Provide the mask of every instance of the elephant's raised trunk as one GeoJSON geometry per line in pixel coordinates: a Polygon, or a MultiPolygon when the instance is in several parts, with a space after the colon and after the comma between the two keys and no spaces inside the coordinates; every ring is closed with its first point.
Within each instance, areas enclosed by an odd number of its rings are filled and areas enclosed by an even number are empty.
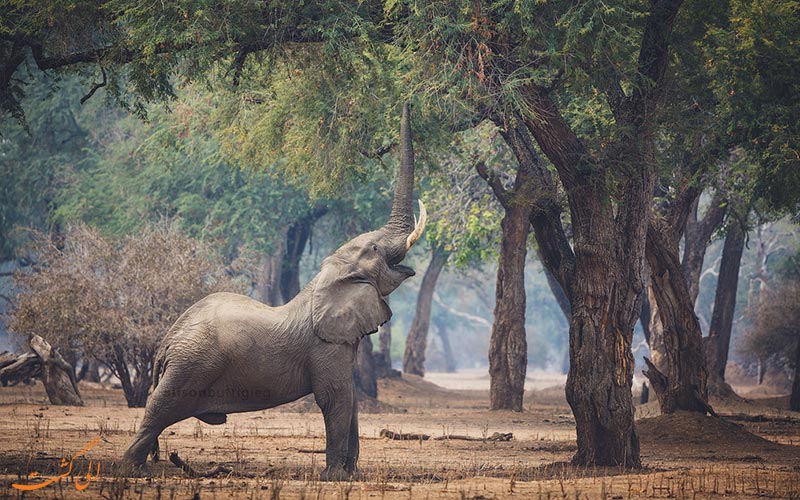
{"type": "Polygon", "coordinates": [[[420,201],[420,221],[415,220],[412,203],[414,180],[414,154],[410,121],[411,105],[405,102],[402,109],[400,136],[400,166],[391,214],[385,229],[391,234],[393,239],[397,238],[396,250],[397,254],[396,258],[391,260],[401,261],[410,247],[420,236],[425,225],[426,217],[424,206],[420,201]]]}

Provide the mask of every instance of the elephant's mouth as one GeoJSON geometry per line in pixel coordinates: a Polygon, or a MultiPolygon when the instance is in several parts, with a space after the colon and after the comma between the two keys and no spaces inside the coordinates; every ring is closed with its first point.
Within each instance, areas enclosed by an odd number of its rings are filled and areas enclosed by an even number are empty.
{"type": "Polygon", "coordinates": [[[411,267],[407,266],[398,263],[393,265],[390,265],[390,269],[398,273],[400,273],[408,277],[414,276],[416,273],[411,267]]]}

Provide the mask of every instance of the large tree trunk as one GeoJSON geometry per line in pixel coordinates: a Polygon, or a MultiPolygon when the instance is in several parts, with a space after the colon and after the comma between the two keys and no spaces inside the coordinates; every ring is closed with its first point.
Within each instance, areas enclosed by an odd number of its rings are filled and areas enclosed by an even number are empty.
{"type": "Polygon", "coordinates": [[[677,239],[673,237],[672,228],[665,227],[664,220],[651,220],[647,231],[646,246],[647,263],[650,267],[652,290],[658,305],[658,315],[663,326],[663,337],[666,359],[666,373],[648,361],[649,370],[645,372],[658,398],[662,413],[668,414],[680,410],[702,412],[711,411],[707,401],[706,373],[702,347],[702,335],[679,260],[677,239]]]}
{"type": "MultiPolygon", "coordinates": [[[[631,347],[634,326],[641,306],[641,281],[629,275],[632,270],[626,270],[621,264],[620,256],[625,250],[610,237],[606,245],[592,244],[578,240],[575,245],[578,271],[570,332],[570,353],[571,363],[566,386],[567,399],[576,418],[578,450],[572,462],[579,464],[616,465],[635,467],[640,466],[639,441],[634,426],[633,415],[634,411],[631,391],[634,363],[631,347]]],[[[601,226],[597,229],[610,230],[601,226]]]]}
{"type": "Polygon", "coordinates": [[[490,391],[490,409],[495,410],[505,409],[522,412],[523,406],[524,385],[527,367],[527,346],[525,324],[526,295],[524,281],[524,270],[526,255],[527,240],[530,229],[530,206],[514,204],[507,207],[501,224],[502,236],[496,283],[496,301],[489,353],[490,391]]]}
{"type": "Polygon", "coordinates": [[[449,257],[449,252],[438,246],[432,246],[432,257],[426,270],[418,293],[415,317],[412,322],[406,341],[403,363],[403,372],[424,377],[425,371],[424,365],[425,359],[425,351],[427,347],[427,338],[430,324],[431,306],[437,280],[449,257]]]}
{"type": "Polygon", "coordinates": [[[735,310],[738,285],[739,272],[745,239],[745,235],[738,221],[731,221],[724,243],[709,334],[707,341],[706,359],[710,382],[717,386],[724,383],[726,365],[728,358],[732,327],[735,310]]]}
{"type": "Polygon", "coordinates": [[[526,124],[546,155],[554,164],[569,196],[574,238],[574,259],[563,260],[559,272],[554,272],[571,298],[572,316],[570,323],[570,368],[567,380],[566,395],[576,420],[578,447],[573,463],[583,465],[604,465],[641,466],[639,442],[634,425],[634,409],[631,390],[634,364],[631,348],[633,329],[641,308],[643,259],[645,234],[655,178],[649,166],[653,163],[629,142],[618,156],[632,172],[620,186],[621,199],[615,218],[614,209],[606,198],[603,182],[588,172],[602,172],[604,167],[591,163],[589,153],[565,121],[553,102],[539,90],[533,89],[531,96],[538,119],[526,119],[526,124]],[[566,265],[574,265],[574,272],[564,272],[566,265]]]}

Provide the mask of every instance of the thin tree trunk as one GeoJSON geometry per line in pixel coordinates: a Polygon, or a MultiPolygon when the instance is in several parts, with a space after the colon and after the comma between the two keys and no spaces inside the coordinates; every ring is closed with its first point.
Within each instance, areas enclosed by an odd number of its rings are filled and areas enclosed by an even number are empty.
{"type": "Polygon", "coordinates": [[[652,290],[658,305],[658,314],[662,323],[667,368],[665,373],[650,362],[645,373],[658,398],[662,413],[668,414],[680,410],[699,412],[712,412],[707,400],[707,377],[702,347],[702,335],[679,260],[677,240],[669,232],[673,228],[666,228],[661,221],[652,220],[648,228],[646,242],[646,254],[651,273],[652,290]]]}
{"type": "Polygon", "coordinates": [[[321,205],[313,208],[306,216],[299,219],[289,226],[286,237],[286,246],[280,269],[280,291],[285,304],[300,292],[301,287],[299,273],[300,260],[312,233],[314,223],[328,211],[327,206],[321,205]]]}
{"type": "Polygon", "coordinates": [[[694,201],[686,226],[684,234],[684,250],[682,260],[682,266],[687,284],[691,302],[695,305],[699,290],[699,283],[706,251],[711,236],[723,221],[727,205],[721,191],[717,189],[706,212],[702,219],[698,219],[699,195],[694,201]]]}
{"type": "Polygon", "coordinates": [[[448,259],[450,253],[438,246],[433,246],[431,260],[425,272],[418,294],[416,312],[407,336],[403,362],[403,372],[424,377],[425,371],[424,365],[425,359],[425,351],[427,347],[427,338],[430,324],[431,306],[437,280],[448,259]]]}
{"type": "Polygon", "coordinates": [[[276,245],[275,251],[270,255],[264,256],[260,259],[259,267],[260,271],[256,279],[256,287],[258,295],[260,301],[268,305],[277,306],[283,303],[280,290],[280,272],[281,264],[285,250],[285,246],[282,242],[281,244],[276,245]]]}
{"type": "Polygon", "coordinates": [[[507,208],[501,223],[502,235],[496,286],[496,301],[489,353],[490,391],[490,409],[495,410],[505,409],[522,412],[523,406],[524,384],[527,367],[527,346],[525,326],[526,293],[524,283],[524,270],[528,235],[530,231],[530,207],[513,204],[507,208]]]}
{"type": "MultiPolygon", "coordinates": [[[[649,300],[649,295],[647,291],[643,294],[642,306],[641,311],[639,319],[642,329],[645,340],[649,347],[651,337],[650,322],[652,313],[649,300]]],[[[647,279],[649,283],[649,275],[647,279]]]]}
{"type": "MultiPolygon", "coordinates": [[[[378,350],[374,354],[376,366],[376,373],[378,378],[385,378],[395,376],[400,373],[392,369],[391,348],[392,339],[391,324],[391,320],[380,326],[378,334],[378,350]]],[[[390,296],[383,299],[389,304],[390,296]]]]}
{"type": "Polygon", "coordinates": [[[646,297],[646,305],[642,309],[648,311],[649,315],[647,322],[646,336],[650,353],[650,359],[657,369],[663,373],[667,371],[667,356],[665,351],[664,336],[664,328],[657,300],[651,279],[648,277],[648,281],[646,297]]]}
{"type": "Polygon", "coordinates": [[[730,224],[724,243],[709,334],[707,348],[707,367],[710,379],[715,384],[724,383],[726,365],[728,358],[732,327],[736,304],[739,273],[745,239],[745,235],[738,222],[734,221],[730,224]]]}

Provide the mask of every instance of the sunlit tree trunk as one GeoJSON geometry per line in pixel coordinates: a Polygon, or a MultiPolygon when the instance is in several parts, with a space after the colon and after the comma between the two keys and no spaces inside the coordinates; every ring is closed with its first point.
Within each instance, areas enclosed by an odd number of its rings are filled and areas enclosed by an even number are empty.
{"type": "Polygon", "coordinates": [[[416,312],[407,336],[403,364],[403,372],[423,376],[425,372],[424,362],[428,339],[432,302],[437,280],[449,257],[449,253],[439,246],[433,245],[432,250],[432,256],[421,283],[417,299],[416,312]]]}
{"type": "Polygon", "coordinates": [[[723,248],[712,316],[706,352],[707,356],[707,364],[710,380],[715,384],[724,383],[725,373],[728,357],[731,334],[735,310],[740,266],[744,247],[745,235],[738,221],[732,221],[728,229],[723,248]]]}
{"type": "Polygon", "coordinates": [[[490,395],[490,409],[495,410],[505,409],[519,412],[523,409],[524,384],[527,370],[527,345],[525,325],[526,296],[524,282],[525,261],[527,252],[527,240],[531,230],[531,217],[536,190],[533,170],[542,165],[537,155],[523,143],[529,136],[522,121],[515,118],[512,123],[502,122],[500,132],[519,158],[516,175],[512,188],[506,188],[496,172],[488,168],[483,163],[476,165],[476,170],[489,184],[505,212],[501,224],[501,244],[498,262],[494,316],[489,351],[490,395]],[[520,151],[532,156],[525,157],[520,151]]]}
{"type": "Polygon", "coordinates": [[[501,224],[502,235],[496,286],[496,302],[489,351],[490,397],[490,408],[494,410],[506,409],[522,412],[523,406],[524,385],[527,367],[527,346],[525,326],[526,295],[524,281],[524,274],[527,240],[530,229],[529,215],[531,208],[522,204],[514,204],[506,208],[501,224]]]}

